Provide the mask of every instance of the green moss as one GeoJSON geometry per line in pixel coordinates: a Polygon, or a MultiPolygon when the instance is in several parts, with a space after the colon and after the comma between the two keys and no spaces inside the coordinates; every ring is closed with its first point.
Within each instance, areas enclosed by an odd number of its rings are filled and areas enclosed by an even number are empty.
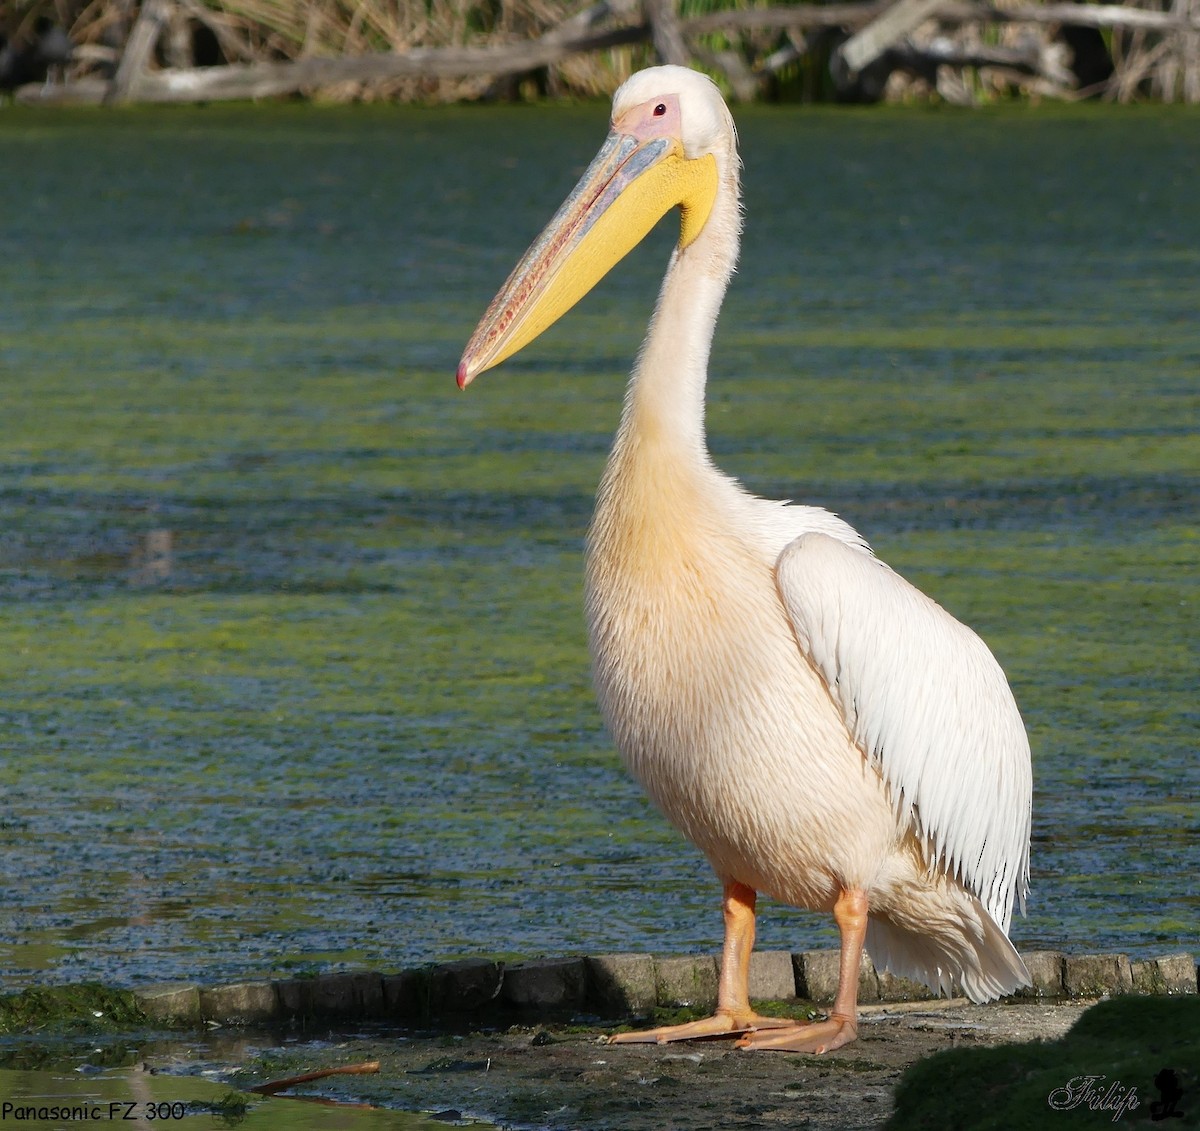
{"type": "Polygon", "coordinates": [[[971,1128],[975,1131],[1039,1131],[1050,1126],[1089,1127],[1112,1121],[1118,1109],[1092,1109],[1086,1100],[1072,1106],[1072,1095],[1083,1095],[1083,1077],[1096,1076],[1097,1104],[1107,1095],[1120,1104],[1133,1088],[1137,1105],[1126,1108],[1119,1125],[1153,1126],[1151,1104],[1163,1098],[1155,1080],[1164,1069],[1174,1071],[1184,1094],[1178,1108],[1183,1117],[1166,1121],[1176,1127],[1200,1127],[1200,1074],[1200,999],[1193,997],[1165,998],[1121,997],[1091,1007],[1065,1036],[1055,1041],[1005,1045],[987,1049],[957,1049],[939,1053],[906,1070],[898,1086],[895,1111],[887,1126],[897,1130],[971,1128]]]}
{"type": "Polygon", "coordinates": [[[192,1100],[189,1104],[189,1113],[199,1114],[204,1113],[211,1115],[216,1126],[235,1127],[244,1122],[251,1107],[251,1100],[243,1094],[231,1091],[218,1100],[205,1102],[192,1100]]]}
{"type": "Polygon", "coordinates": [[[120,1031],[143,1025],[147,1022],[132,993],[91,983],[72,985],[32,988],[18,993],[0,997],[0,1034],[26,1034],[36,1032],[40,1035],[78,1032],[99,1033],[120,1031]]]}

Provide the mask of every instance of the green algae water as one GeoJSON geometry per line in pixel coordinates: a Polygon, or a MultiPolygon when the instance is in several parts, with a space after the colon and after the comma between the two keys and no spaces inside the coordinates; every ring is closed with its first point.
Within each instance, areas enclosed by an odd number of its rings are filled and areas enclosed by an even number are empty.
{"type": "Polygon", "coordinates": [[[130,1121],[140,1128],[157,1122],[184,1128],[238,1127],[253,1130],[285,1127],[290,1131],[329,1131],[330,1127],[350,1131],[443,1131],[448,1126],[471,1126],[481,1131],[493,1126],[468,1117],[451,1122],[435,1116],[365,1107],[361,1105],[329,1105],[286,1098],[251,1096],[232,1087],[191,1076],[147,1072],[143,1066],[106,1070],[84,1061],[74,1067],[55,1070],[0,1070],[0,1119],[25,1127],[60,1128],[79,1123],[117,1124],[130,1121]]]}
{"type": "MultiPolygon", "coordinates": [[[[0,976],[5,987],[64,981],[214,980],[344,965],[400,966],[464,956],[712,950],[720,943],[719,891],[703,860],[660,819],[619,766],[591,697],[581,609],[581,552],[593,491],[672,238],[669,221],[570,316],[522,355],[460,395],[452,378],[461,348],[488,300],[604,138],[607,109],[601,105],[539,108],[209,108],[147,112],[0,112],[0,768],[0,976]]],[[[711,368],[709,431],[715,459],[758,492],[828,506],[860,528],[880,555],[985,636],[1008,672],[1032,737],[1036,786],[1030,915],[1013,925],[1018,946],[1156,954],[1200,946],[1196,669],[1200,382],[1200,114],[1179,109],[1077,107],[957,112],[741,110],[747,220],[742,263],[720,325],[711,368]]],[[[833,944],[827,920],[766,904],[760,945],[794,949],[833,944]]]]}

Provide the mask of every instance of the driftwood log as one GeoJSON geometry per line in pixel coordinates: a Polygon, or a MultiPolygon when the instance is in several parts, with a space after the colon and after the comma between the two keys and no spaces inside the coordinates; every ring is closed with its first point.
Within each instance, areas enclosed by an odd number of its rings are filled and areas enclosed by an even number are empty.
{"type": "MultiPolygon", "coordinates": [[[[1141,28],[1161,31],[1200,30],[1200,13],[1188,15],[1177,11],[1157,11],[1119,5],[1093,5],[1080,3],[1026,4],[1003,8],[960,0],[941,0],[929,15],[948,25],[970,22],[995,23],[1067,24],[1080,26],[1141,28]]],[[[688,35],[741,30],[806,29],[822,27],[859,27],[879,17],[894,5],[878,2],[866,2],[710,12],[681,22],[688,35]]]]}
{"type": "MultiPolygon", "coordinates": [[[[918,75],[935,74],[939,68],[992,68],[1037,79],[1039,93],[1073,97],[1073,77],[1061,63],[1062,52],[1036,50],[1028,43],[993,46],[948,43],[943,35],[919,43],[911,34],[932,19],[945,31],[963,26],[1028,24],[1037,27],[1103,28],[1160,37],[1153,50],[1135,58],[1108,85],[1117,97],[1134,97],[1153,66],[1182,59],[1182,82],[1170,79],[1161,95],[1169,99],[1178,85],[1189,101],[1200,101],[1200,0],[1175,0],[1170,11],[1078,3],[1024,4],[1003,8],[962,0],[887,0],[713,12],[685,19],[677,14],[677,0],[641,0],[641,5],[600,0],[537,39],[488,47],[415,48],[407,51],[275,61],[251,61],[204,67],[150,67],[157,43],[175,17],[196,18],[202,7],[193,0],[144,0],[111,79],[84,78],[61,85],[30,85],[15,91],[20,102],[49,103],[195,102],[257,99],[313,91],[346,83],[371,84],[395,80],[515,76],[558,65],[573,55],[633,44],[651,44],[661,60],[686,64],[694,59],[725,72],[736,98],[754,97],[766,76],[801,57],[809,34],[838,34],[830,65],[835,79],[848,85],[873,73],[884,78],[897,67],[918,75]],[[787,35],[791,43],[752,65],[735,50],[708,50],[700,42],[704,36],[773,32],[787,35]]],[[[228,58],[236,49],[225,45],[228,58]]]]}

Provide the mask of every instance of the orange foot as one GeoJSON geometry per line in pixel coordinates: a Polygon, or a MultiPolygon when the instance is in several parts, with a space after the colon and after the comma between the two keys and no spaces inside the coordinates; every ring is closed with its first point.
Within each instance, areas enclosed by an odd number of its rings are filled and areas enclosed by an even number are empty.
{"type": "Polygon", "coordinates": [[[683,1040],[711,1037],[729,1037],[744,1034],[743,1041],[759,1030],[789,1028],[796,1024],[788,1019],[763,1016],[750,1011],[719,1011],[713,1016],[692,1022],[643,1031],[619,1033],[609,1037],[609,1043],[650,1043],[661,1044],[683,1040]]]}
{"type": "Polygon", "coordinates": [[[833,1015],[827,1021],[793,1024],[783,1031],[767,1032],[748,1032],[737,1041],[739,1048],[822,1054],[841,1047],[857,1039],[856,1023],[849,1018],[833,1015]]]}

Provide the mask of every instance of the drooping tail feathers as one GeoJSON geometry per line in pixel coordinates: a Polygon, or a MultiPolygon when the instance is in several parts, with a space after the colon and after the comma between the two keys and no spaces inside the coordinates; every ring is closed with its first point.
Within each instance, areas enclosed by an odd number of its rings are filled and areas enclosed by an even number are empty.
{"type": "Polygon", "coordinates": [[[903,925],[890,918],[870,916],[864,945],[877,968],[919,981],[942,995],[963,994],[975,1002],[982,1003],[1010,994],[1032,982],[1027,968],[1007,936],[975,897],[964,892],[963,896],[971,902],[974,915],[949,918],[938,923],[903,925]]]}

